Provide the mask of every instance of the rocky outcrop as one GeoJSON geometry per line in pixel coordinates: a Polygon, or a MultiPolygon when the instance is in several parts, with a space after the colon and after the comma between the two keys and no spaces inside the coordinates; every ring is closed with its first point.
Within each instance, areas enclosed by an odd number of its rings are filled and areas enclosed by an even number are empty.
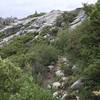
{"type": "MultiPolygon", "coordinates": [[[[15,23],[13,23],[9,26],[5,27],[4,29],[0,30],[0,32],[6,32],[4,33],[8,34],[10,29],[11,29],[11,34],[12,32],[12,27],[13,29],[14,27],[13,31],[16,31],[14,29],[15,29],[19,26],[23,27],[20,29],[23,31],[28,31],[33,29],[37,29],[35,30],[40,31],[43,27],[47,26],[51,26],[55,24],[56,18],[62,14],[64,12],[57,10],[53,10],[55,11],[51,11],[51,12],[39,17],[37,17],[25,19],[20,20],[15,23]]],[[[17,33],[19,31],[18,29],[17,33]]]]}
{"type": "Polygon", "coordinates": [[[23,30],[20,28],[22,28],[33,20],[33,18],[28,18],[30,19],[21,20],[15,21],[17,22],[12,23],[8,26],[7,26],[4,28],[0,30],[0,32],[5,34],[6,35],[10,34],[10,35],[14,33],[18,33],[16,32],[23,30]]]}
{"type": "MultiPolygon", "coordinates": [[[[3,33],[4,34],[2,38],[0,40],[1,41],[0,44],[4,43],[6,40],[6,42],[10,40],[12,38],[17,35],[19,35],[27,33],[32,33],[36,32],[40,33],[44,27],[49,26],[54,26],[56,22],[56,20],[58,17],[59,16],[64,12],[59,10],[58,10],[55,10],[51,11],[51,12],[41,16],[37,17],[30,18],[30,17],[23,19],[19,19],[19,20],[15,18],[8,18],[7,17],[6,22],[11,23],[7,26],[6,26],[0,30],[0,33],[3,33]]],[[[72,30],[74,29],[83,22],[86,17],[86,16],[85,12],[81,9],[78,15],[72,23],[70,23],[70,29],[72,30]]],[[[0,23],[3,23],[4,21],[5,20],[1,18],[0,21],[0,23]]],[[[52,38],[51,42],[54,41],[52,38]]],[[[45,38],[48,36],[43,37],[45,38]]]]}
{"type": "Polygon", "coordinates": [[[86,19],[87,15],[86,15],[84,10],[80,9],[82,10],[80,10],[78,15],[72,23],[70,23],[70,27],[72,31],[74,29],[78,26],[86,19]]]}
{"type": "Polygon", "coordinates": [[[13,25],[5,27],[4,29],[0,30],[0,33],[4,33],[6,35],[3,37],[7,37],[11,35],[16,33],[16,32],[20,31],[20,28],[24,25],[20,24],[17,24],[19,25],[13,25]]]}
{"type": "MultiPolygon", "coordinates": [[[[66,57],[61,56],[60,58],[59,56],[59,58],[56,65],[52,66],[53,65],[48,66],[48,67],[50,71],[50,72],[54,72],[50,74],[54,74],[53,76],[54,78],[52,82],[50,82],[52,81],[48,82],[47,87],[49,89],[55,92],[52,94],[53,96],[54,97],[58,100],[80,100],[80,97],[78,95],[79,91],[84,84],[83,85],[84,79],[85,78],[81,78],[76,81],[74,79],[72,82],[72,77],[70,74],[69,76],[64,73],[63,71],[65,71],[61,68],[60,64],[61,62],[61,65],[68,65],[69,61],[66,57]]],[[[77,66],[73,65],[73,69],[75,67],[76,70],[76,67],[77,66]]],[[[72,67],[71,65],[71,70],[73,70],[72,67]]]]}
{"type": "Polygon", "coordinates": [[[10,17],[4,18],[0,17],[0,29],[4,28],[6,26],[11,24],[12,23],[16,22],[16,21],[19,19],[10,17]]]}
{"type": "Polygon", "coordinates": [[[61,83],[59,82],[55,82],[52,84],[52,88],[57,90],[57,88],[58,90],[61,85],[61,83]]]}
{"type": "Polygon", "coordinates": [[[24,19],[17,20],[16,22],[12,23],[8,26],[7,26],[4,28],[0,30],[0,33],[3,33],[4,35],[4,36],[1,42],[0,43],[0,44],[4,42],[5,42],[5,39],[7,41],[12,38],[16,35],[25,34],[23,33],[28,33],[41,32],[42,29],[46,26],[53,26],[55,24],[57,17],[61,15],[63,12],[58,10],[55,10],[51,11],[51,12],[39,17],[28,18],[24,19]]]}
{"type": "Polygon", "coordinates": [[[71,85],[71,89],[75,90],[79,90],[82,86],[83,84],[82,79],[80,79],[78,80],[71,85]]]}
{"type": "Polygon", "coordinates": [[[59,77],[63,77],[64,75],[63,71],[61,70],[59,70],[55,72],[56,76],[59,77]]]}
{"type": "MultiPolygon", "coordinates": [[[[55,10],[51,11],[51,12],[39,17],[28,27],[27,26],[26,32],[27,32],[32,29],[35,29],[35,31],[40,32],[41,32],[42,29],[46,26],[53,26],[55,24],[57,17],[61,15],[63,12],[59,10],[55,10]]],[[[34,32],[34,31],[33,30],[33,32],[34,32]]]]}

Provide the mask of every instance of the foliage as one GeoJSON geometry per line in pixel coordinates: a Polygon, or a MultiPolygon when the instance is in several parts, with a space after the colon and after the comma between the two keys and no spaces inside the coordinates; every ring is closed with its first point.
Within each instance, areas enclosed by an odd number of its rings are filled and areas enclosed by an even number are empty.
{"type": "Polygon", "coordinates": [[[42,29],[42,30],[40,34],[41,36],[50,35],[48,36],[49,38],[53,36],[53,37],[57,36],[57,34],[59,30],[59,28],[55,26],[56,27],[46,26],[42,29]]]}
{"type": "Polygon", "coordinates": [[[33,36],[30,34],[26,35],[23,35],[19,37],[15,37],[10,43],[2,48],[0,48],[0,54],[2,58],[4,58],[17,54],[21,53],[25,53],[27,49],[27,44],[26,43],[32,40],[33,36]]]}
{"type": "Polygon", "coordinates": [[[18,94],[17,92],[15,95],[11,95],[10,98],[10,100],[54,100],[54,98],[52,96],[51,92],[43,89],[39,87],[39,86],[35,84],[30,80],[29,79],[28,77],[23,77],[22,82],[24,82],[21,87],[18,94]]]}
{"type": "Polygon", "coordinates": [[[92,13],[91,14],[90,18],[91,22],[94,26],[95,28],[98,27],[96,28],[100,30],[98,25],[100,25],[100,1],[98,0],[98,2],[96,4],[95,8],[94,8],[92,13]],[[96,25],[96,26],[95,27],[95,25],[96,25]]]}
{"type": "Polygon", "coordinates": [[[89,4],[85,3],[84,2],[83,7],[84,5],[83,10],[85,10],[86,14],[89,16],[92,12],[93,8],[94,10],[94,5],[93,4],[87,5],[89,4]]]}
{"type": "Polygon", "coordinates": [[[59,49],[61,52],[61,53],[65,54],[66,51],[65,51],[67,43],[67,39],[68,31],[66,30],[60,30],[54,44],[58,50],[59,49]]]}
{"type": "Polygon", "coordinates": [[[48,41],[44,39],[40,36],[39,39],[33,40],[34,36],[33,34],[25,34],[27,35],[23,35],[19,37],[14,38],[11,42],[2,48],[1,47],[0,54],[2,58],[7,58],[13,63],[16,65],[21,67],[24,71],[31,72],[33,73],[33,77],[35,75],[36,77],[35,77],[39,84],[40,82],[41,84],[41,77],[39,77],[38,76],[39,72],[41,75],[42,76],[46,74],[44,73],[46,73],[48,69],[47,66],[52,62],[56,62],[58,55],[58,51],[55,47],[50,44],[49,43],[48,41]],[[36,78],[38,77],[38,79],[36,78]]]}
{"type": "Polygon", "coordinates": [[[99,79],[97,78],[100,78],[100,59],[97,59],[93,62],[95,63],[90,64],[88,68],[84,70],[84,75],[85,75],[89,78],[93,80],[93,79],[98,81],[99,79]]]}
{"type": "Polygon", "coordinates": [[[52,98],[50,91],[47,91],[39,87],[38,85],[34,84],[34,82],[32,76],[31,76],[27,74],[22,72],[22,70],[18,67],[17,67],[8,60],[4,60],[0,59],[0,100],[34,100],[32,99],[37,100],[54,100],[54,98],[52,98]]]}
{"type": "Polygon", "coordinates": [[[3,100],[8,100],[6,99],[10,97],[7,97],[11,94],[9,93],[15,93],[17,90],[18,92],[18,90],[20,86],[21,85],[17,83],[19,83],[20,75],[21,77],[22,73],[19,67],[15,67],[12,63],[7,60],[4,60],[0,59],[0,99],[3,100]]]}
{"type": "Polygon", "coordinates": [[[35,69],[34,68],[35,72],[38,72],[45,73],[45,72],[47,69],[46,65],[47,67],[51,62],[55,62],[57,59],[58,52],[57,54],[58,51],[52,46],[45,44],[40,44],[42,43],[36,45],[28,51],[30,52],[28,53],[27,54],[28,62],[32,63],[35,69]]]}
{"type": "Polygon", "coordinates": [[[4,36],[4,33],[0,33],[0,42],[4,36]]]}

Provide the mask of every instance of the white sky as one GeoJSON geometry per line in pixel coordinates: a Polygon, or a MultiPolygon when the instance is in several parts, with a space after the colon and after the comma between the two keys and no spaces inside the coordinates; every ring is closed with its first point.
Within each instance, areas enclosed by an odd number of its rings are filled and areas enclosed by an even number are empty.
{"type": "Polygon", "coordinates": [[[94,3],[98,0],[0,0],[0,16],[5,17],[13,16],[14,18],[14,16],[17,17],[24,17],[28,15],[32,14],[36,11],[41,12],[48,12],[55,9],[56,10],[71,10],[82,6],[82,3],[94,3]]]}

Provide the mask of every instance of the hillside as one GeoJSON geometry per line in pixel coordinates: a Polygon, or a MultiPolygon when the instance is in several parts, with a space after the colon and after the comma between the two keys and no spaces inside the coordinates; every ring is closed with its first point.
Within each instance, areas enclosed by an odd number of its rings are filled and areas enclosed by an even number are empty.
{"type": "Polygon", "coordinates": [[[100,100],[100,1],[99,1],[94,5],[90,5],[84,4],[84,7],[76,9],[72,11],[66,11],[54,10],[48,13],[36,13],[25,18],[21,19],[13,18],[9,18],[5,19],[0,17],[0,57],[1,55],[0,62],[0,100],[100,100]]]}

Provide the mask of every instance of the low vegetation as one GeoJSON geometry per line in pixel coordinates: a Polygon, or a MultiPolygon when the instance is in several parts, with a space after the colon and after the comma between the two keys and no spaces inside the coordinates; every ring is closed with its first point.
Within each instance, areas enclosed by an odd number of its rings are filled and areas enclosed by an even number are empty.
{"type": "Polygon", "coordinates": [[[20,67],[16,66],[7,59],[4,60],[0,59],[0,99],[3,100],[34,100],[32,99],[37,100],[54,100],[56,99],[52,98],[51,93],[50,91],[45,90],[41,88],[36,84],[34,83],[32,75],[24,73],[23,70],[20,69],[20,67]]]}

